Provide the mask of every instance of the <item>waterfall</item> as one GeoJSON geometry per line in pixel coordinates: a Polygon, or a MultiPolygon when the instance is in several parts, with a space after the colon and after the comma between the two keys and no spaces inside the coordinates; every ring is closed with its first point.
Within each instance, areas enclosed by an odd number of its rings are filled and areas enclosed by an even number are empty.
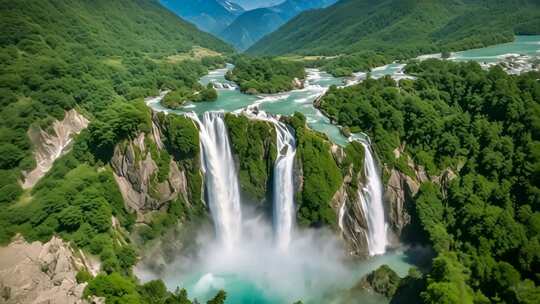
{"type": "Polygon", "coordinates": [[[275,126],[277,147],[277,156],[274,164],[273,177],[273,221],[274,235],[277,248],[283,251],[287,250],[292,237],[295,216],[294,195],[294,162],[296,151],[296,142],[294,133],[286,124],[282,123],[274,117],[252,106],[247,109],[245,113],[249,116],[253,118],[270,122],[275,126]]]}
{"type": "Polygon", "coordinates": [[[364,166],[364,171],[366,178],[366,182],[364,187],[358,191],[359,196],[363,212],[367,218],[368,231],[367,236],[369,254],[370,256],[384,254],[387,245],[386,228],[383,200],[383,187],[380,175],[374,158],[370,146],[363,141],[361,141],[365,151],[364,166]]]}
{"type": "Polygon", "coordinates": [[[277,247],[282,250],[286,250],[290,242],[294,221],[294,215],[295,211],[294,202],[294,187],[293,176],[294,162],[296,151],[296,147],[295,136],[285,124],[273,119],[277,135],[277,157],[274,165],[273,182],[273,198],[274,226],[276,242],[277,247]]]}
{"type": "Polygon", "coordinates": [[[338,217],[338,226],[342,232],[344,231],[344,227],[343,222],[346,209],[346,201],[344,201],[341,206],[339,210],[338,217]]]}
{"type": "Polygon", "coordinates": [[[238,178],[230,145],[228,133],[224,120],[224,112],[205,112],[201,121],[194,113],[188,115],[198,123],[199,127],[201,151],[201,160],[205,181],[206,193],[216,232],[218,238],[227,247],[231,249],[240,238],[241,232],[241,211],[238,178]]]}

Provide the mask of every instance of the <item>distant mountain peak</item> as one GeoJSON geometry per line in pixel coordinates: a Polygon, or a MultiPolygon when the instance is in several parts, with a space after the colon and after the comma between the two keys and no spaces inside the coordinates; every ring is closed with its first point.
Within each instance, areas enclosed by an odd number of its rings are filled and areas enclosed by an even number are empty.
{"type": "Polygon", "coordinates": [[[244,10],[240,5],[228,0],[160,0],[161,4],[179,16],[194,24],[201,30],[215,34],[217,34],[229,25],[236,17],[244,12],[244,10]]]}
{"type": "Polygon", "coordinates": [[[245,10],[243,7],[238,4],[231,1],[225,0],[217,0],[218,3],[222,5],[225,9],[233,14],[238,15],[244,12],[245,10]]]}
{"type": "Polygon", "coordinates": [[[270,7],[253,9],[245,12],[237,17],[224,31],[220,33],[220,37],[232,44],[238,49],[242,50],[246,49],[261,38],[277,29],[286,22],[300,13],[307,10],[326,7],[336,2],[338,0],[288,0],[284,1],[277,1],[278,4],[270,7]]]}

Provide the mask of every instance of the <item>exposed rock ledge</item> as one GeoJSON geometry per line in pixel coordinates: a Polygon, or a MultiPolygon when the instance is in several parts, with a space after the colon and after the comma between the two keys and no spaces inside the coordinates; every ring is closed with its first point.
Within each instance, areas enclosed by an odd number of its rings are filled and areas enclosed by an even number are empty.
{"type": "MultiPolygon", "coordinates": [[[[445,169],[439,176],[429,176],[426,172],[423,166],[417,165],[407,156],[403,156],[408,158],[408,167],[414,172],[414,176],[409,176],[395,169],[389,170],[389,177],[384,194],[385,209],[387,210],[388,220],[390,227],[392,233],[389,234],[391,243],[398,243],[404,228],[410,223],[411,219],[409,212],[414,206],[410,205],[413,198],[417,194],[422,183],[430,181],[441,186],[444,195],[450,181],[458,175],[450,168],[445,169]]],[[[396,158],[402,157],[404,146],[397,148],[394,152],[396,158]]]]}
{"type": "Polygon", "coordinates": [[[184,171],[181,170],[175,161],[172,158],[169,165],[169,174],[166,180],[160,183],[153,183],[154,175],[159,169],[149,150],[144,141],[149,140],[154,142],[159,150],[163,149],[159,127],[153,123],[152,134],[146,134],[142,133],[136,138],[118,145],[114,148],[114,154],[111,160],[111,165],[114,171],[114,175],[125,202],[128,209],[136,212],[138,217],[138,222],[145,222],[144,218],[144,214],[148,212],[161,209],[166,203],[175,199],[181,194],[185,202],[188,202],[187,191],[187,179],[184,171]]]}
{"type": "Polygon", "coordinates": [[[53,303],[57,304],[88,303],[81,299],[86,283],[78,284],[75,277],[78,270],[86,267],[82,259],[75,256],[74,252],[69,245],[57,237],[53,237],[50,241],[44,244],[40,242],[34,242],[30,244],[19,238],[6,247],[0,247],[0,303],[11,304],[23,304],[27,303],[38,304],[53,303]]]}
{"type": "Polygon", "coordinates": [[[34,155],[36,162],[36,168],[29,172],[25,173],[25,177],[22,183],[22,187],[26,189],[33,187],[41,177],[50,170],[55,160],[68,151],[74,135],[79,133],[88,126],[89,121],[75,110],[66,111],[63,121],[56,120],[52,125],[53,132],[48,133],[41,129],[29,129],[28,135],[34,148],[34,155]]]}
{"type": "Polygon", "coordinates": [[[295,77],[292,81],[293,82],[291,82],[294,89],[303,89],[305,86],[304,81],[299,79],[295,77]]]}
{"type": "MultiPolygon", "coordinates": [[[[336,212],[339,229],[341,230],[342,236],[346,243],[350,255],[357,256],[369,256],[368,248],[367,231],[368,233],[367,218],[361,206],[359,189],[364,188],[365,178],[363,168],[355,168],[361,173],[354,177],[353,164],[348,169],[344,177],[342,185],[334,195],[330,204],[336,212]]],[[[346,156],[343,148],[333,144],[332,149],[332,153],[335,159],[341,164],[346,156]]]]}

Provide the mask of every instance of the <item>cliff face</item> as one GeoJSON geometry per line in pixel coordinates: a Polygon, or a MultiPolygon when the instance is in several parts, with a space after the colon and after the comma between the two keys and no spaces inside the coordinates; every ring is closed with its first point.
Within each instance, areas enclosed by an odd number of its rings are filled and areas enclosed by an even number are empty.
{"type": "Polygon", "coordinates": [[[385,188],[384,198],[385,206],[387,213],[387,220],[390,230],[389,234],[391,243],[398,244],[404,230],[411,220],[410,211],[414,206],[412,201],[415,195],[417,194],[422,183],[430,181],[441,186],[444,195],[449,183],[456,175],[452,169],[448,168],[442,172],[437,176],[429,176],[426,172],[423,166],[415,164],[408,156],[403,154],[403,148],[399,148],[394,151],[396,158],[403,157],[407,157],[407,163],[410,170],[408,175],[394,168],[390,170],[386,169],[389,174],[389,178],[385,188]]]}
{"type": "Polygon", "coordinates": [[[385,189],[384,199],[388,216],[387,219],[389,227],[394,234],[394,238],[390,241],[394,243],[399,241],[398,239],[406,225],[410,223],[411,218],[407,209],[410,207],[406,205],[415,196],[419,189],[420,183],[415,179],[404,174],[395,169],[392,168],[388,182],[385,189]]]}
{"type": "Polygon", "coordinates": [[[332,152],[335,159],[345,171],[343,182],[341,186],[334,196],[330,204],[335,211],[337,216],[338,226],[341,232],[342,237],[346,243],[350,255],[359,256],[367,256],[369,253],[367,235],[368,228],[366,215],[363,210],[361,205],[359,189],[364,188],[365,177],[363,167],[363,154],[348,155],[344,149],[336,145],[332,145],[332,152]],[[360,158],[355,162],[347,162],[352,157],[360,158]]]}
{"type": "Polygon", "coordinates": [[[35,242],[30,244],[21,239],[16,240],[6,247],[0,247],[0,303],[14,304],[27,303],[55,303],[60,304],[87,303],[81,299],[86,283],[78,284],[75,277],[78,271],[87,267],[82,259],[78,257],[68,244],[55,236],[48,243],[35,242]]]}
{"type": "Polygon", "coordinates": [[[63,121],[55,121],[52,125],[52,132],[49,133],[41,129],[29,129],[28,135],[34,148],[34,155],[36,162],[36,168],[29,172],[24,173],[24,180],[21,186],[26,189],[33,187],[41,177],[50,170],[55,160],[70,150],[70,145],[74,136],[79,133],[88,126],[89,121],[75,110],[66,111],[63,121]]]}
{"type": "Polygon", "coordinates": [[[118,184],[127,208],[136,212],[139,221],[143,221],[143,214],[150,211],[160,210],[166,203],[176,199],[180,196],[188,203],[186,174],[173,159],[168,156],[168,152],[164,148],[161,135],[158,127],[153,123],[152,134],[147,134],[141,133],[137,138],[123,142],[115,147],[111,163],[114,172],[114,176],[118,184]],[[165,174],[159,170],[169,172],[160,180],[158,174],[165,174]],[[160,169],[160,167],[157,162],[165,162],[160,169]],[[157,155],[160,159],[154,159],[157,155]],[[166,153],[168,158],[163,157],[166,153]],[[165,169],[163,166],[169,166],[165,169]]]}
{"type": "Polygon", "coordinates": [[[362,175],[353,180],[352,168],[344,179],[343,185],[335,195],[331,203],[338,217],[338,224],[349,251],[349,255],[362,256],[366,256],[369,254],[368,249],[367,230],[368,232],[367,219],[361,206],[358,191],[363,186],[362,175]]]}

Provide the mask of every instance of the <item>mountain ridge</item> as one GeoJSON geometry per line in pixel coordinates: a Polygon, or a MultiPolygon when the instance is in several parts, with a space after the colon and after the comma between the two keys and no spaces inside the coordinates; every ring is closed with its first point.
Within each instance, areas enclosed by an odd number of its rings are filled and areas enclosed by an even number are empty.
{"type": "Polygon", "coordinates": [[[217,35],[235,19],[239,15],[243,13],[244,9],[239,5],[233,2],[226,0],[160,0],[160,3],[165,7],[180,17],[194,24],[201,30],[217,35]]]}
{"type": "MultiPolygon", "coordinates": [[[[479,0],[459,1],[428,1],[408,0],[404,1],[390,0],[379,1],[365,0],[342,0],[327,8],[301,13],[276,31],[268,35],[247,50],[248,54],[281,55],[290,53],[310,55],[329,55],[348,54],[363,51],[406,53],[407,56],[440,51],[444,49],[454,49],[475,47],[510,40],[514,29],[517,24],[540,19],[538,4],[533,1],[502,1],[494,3],[479,0]]],[[[525,25],[525,28],[540,32],[540,26],[525,25]]]]}
{"type": "Polygon", "coordinates": [[[295,16],[300,13],[307,10],[323,7],[333,4],[337,0],[288,0],[271,7],[259,8],[245,12],[237,17],[232,23],[219,34],[220,37],[231,43],[239,50],[244,50],[256,42],[261,38],[277,29],[282,25],[295,16]]]}

